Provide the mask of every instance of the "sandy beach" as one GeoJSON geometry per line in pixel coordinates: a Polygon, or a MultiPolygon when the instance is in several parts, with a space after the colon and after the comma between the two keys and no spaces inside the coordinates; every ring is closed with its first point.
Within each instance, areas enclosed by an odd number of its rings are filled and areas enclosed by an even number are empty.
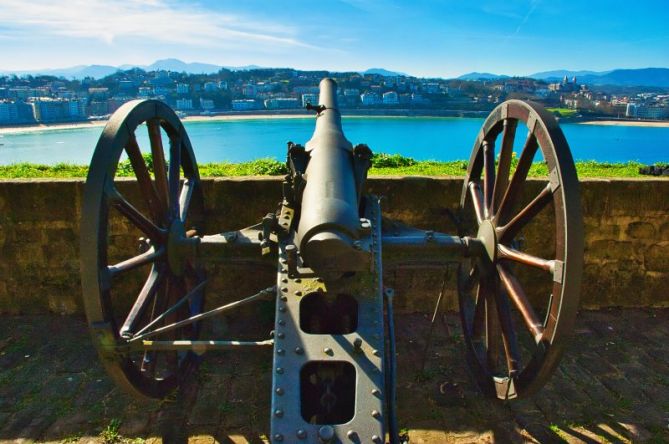
{"type": "MultiPolygon", "coordinates": [[[[44,131],[59,130],[65,130],[98,127],[102,127],[108,122],[105,120],[98,120],[96,121],[44,124],[0,127],[0,135],[5,134],[27,133],[44,131]]],[[[180,119],[184,122],[198,122],[221,121],[245,121],[250,120],[283,119],[307,118],[315,116],[314,114],[250,114],[246,115],[226,115],[204,116],[187,116],[180,119]]]]}
{"type": "MultiPolygon", "coordinates": [[[[7,134],[29,133],[45,131],[78,129],[83,128],[102,127],[108,122],[104,120],[99,120],[95,121],[46,124],[0,127],[0,135],[7,134]]],[[[309,118],[315,115],[310,113],[308,114],[250,114],[228,115],[200,116],[190,116],[184,117],[180,120],[186,122],[236,121],[276,119],[286,119],[309,118]]],[[[577,122],[578,124],[587,125],[616,126],[662,127],[669,127],[669,121],[658,121],[654,122],[650,121],[614,120],[598,120],[594,121],[577,122]]],[[[409,118],[412,116],[378,116],[346,115],[345,118],[409,118]]],[[[420,116],[423,118],[429,116],[420,116]]]]}
{"type": "Polygon", "coordinates": [[[594,121],[579,122],[579,124],[590,125],[613,126],[626,126],[649,127],[669,127],[669,121],[640,121],[624,120],[626,121],[618,120],[600,120],[594,121]]]}

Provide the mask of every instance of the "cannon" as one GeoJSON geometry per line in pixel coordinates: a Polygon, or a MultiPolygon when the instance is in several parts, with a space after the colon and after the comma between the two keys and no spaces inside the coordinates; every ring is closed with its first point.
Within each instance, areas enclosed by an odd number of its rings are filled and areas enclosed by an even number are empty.
{"type": "Polygon", "coordinates": [[[344,135],[334,80],[321,80],[319,104],[307,106],[316,113],[313,137],[303,145],[288,143],[287,168],[278,209],[261,218],[257,224],[237,231],[209,234],[201,232],[206,215],[198,166],[187,134],[177,115],[160,100],[126,102],[109,120],[95,149],[84,191],[81,226],[81,273],[86,315],[95,345],[110,377],[128,392],[140,398],[166,398],[188,379],[204,351],[272,348],[271,442],[366,443],[397,442],[393,290],[383,284],[383,267],[457,266],[457,290],[467,363],[484,396],[504,400],[530,396],[544,385],[557,366],[571,332],[578,305],[583,256],[583,238],[577,175],[568,145],[554,117],[538,104],[511,99],[494,108],[477,135],[463,182],[455,235],[416,228],[383,217],[379,198],[366,193],[365,184],[373,153],[366,144],[353,145],[344,135]],[[276,281],[254,295],[205,310],[206,261],[213,256],[225,262],[274,263],[276,281]],[[273,301],[274,331],[269,338],[254,340],[217,337],[204,327],[206,320],[262,300],[273,301]],[[137,179],[128,184],[116,177],[125,168],[137,179]],[[539,225],[539,235],[524,236],[528,225],[539,225]],[[123,242],[125,231],[136,235],[132,243],[123,242]],[[148,144],[150,163],[139,147],[148,144]],[[528,179],[531,167],[538,179],[528,179]]]}

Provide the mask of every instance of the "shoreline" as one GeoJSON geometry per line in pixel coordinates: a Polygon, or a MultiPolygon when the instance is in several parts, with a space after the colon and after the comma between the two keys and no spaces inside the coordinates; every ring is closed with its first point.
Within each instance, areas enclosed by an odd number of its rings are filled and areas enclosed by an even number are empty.
{"type": "MultiPolygon", "coordinates": [[[[102,127],[107,124],[107,120],[96,120],[92,121],[55,123],[42,123],[33,125],[0,127],[0,135],[9,134],[34,133],[35,132],[102,127]]],[[[229,121],[273,120],[314,118],[314,113],[302,114],[234,114],[207,116],[188,116],[180,118],[184,122],[206,122],[229,121]]],[[[669,127],[669,121],[646,121],[624,120],[596,120],[573,122],[563,118],[562,123],[571,123],[582,125],[619,126],[648,127],[659,127],[664,128],[669,127]]],[[[387,119],[432,118],[463,118],[461,117],[429,116],[410,116],[366,115],[350,114],[352,115],[343,115],[343,118],[359,119],[364,118],[370,119],[379,118],[387,119]]]]}
{"type": "Polygon", "coordinates": [[[578,124],[587,125],[615,126],[622,126],[645,127],[669,127],[669,121],[646,121],[624,120],[596,120],[592,121],[588,121],[578,122],[578,124]]]}

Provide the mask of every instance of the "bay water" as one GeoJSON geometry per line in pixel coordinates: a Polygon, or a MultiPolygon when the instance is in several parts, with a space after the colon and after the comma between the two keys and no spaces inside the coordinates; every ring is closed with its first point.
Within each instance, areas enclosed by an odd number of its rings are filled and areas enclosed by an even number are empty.
{"type": "MultiPolygon", "coordinates": [[[[374,152],[395,153],[421,160],[435,160],[444,161],[468,159],[475,139],[484,119],[472,118],[378,117],[344,117],[343,124],[346,136],[354,144],[366,142],[374,152]]],[[[185,126],[199,163],[227,161],[239,162],[262,158],[285,159],[286,141],[305,144],[313,134],[314,118],[269,118],[253,120],[186,121],[185,126]]],[[[561,125],[576,160],[594,160],[602,162],[618,162],[637,161],[647,164],[669,161],[669,127],[649,127],[567,124],[561,125]]],[[[95,146],[103,127],[84,127],[71,129],[50,129],[42,131],[0,134],[0,165],[24,162],[44,164],[71,163],[84,165],[89,163],[95,146]]],[[[140,127],[137,140],[145,147],[149,146],[146,134],[140,127]]],[[[515,146],[520,149],[526,133],[519,128],[515,146]]]]}

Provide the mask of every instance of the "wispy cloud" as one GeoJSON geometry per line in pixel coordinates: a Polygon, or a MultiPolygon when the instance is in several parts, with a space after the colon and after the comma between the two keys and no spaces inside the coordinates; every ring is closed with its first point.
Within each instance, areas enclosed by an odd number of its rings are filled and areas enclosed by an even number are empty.
{"type": "Polygon", "coordinates": [[[270,22],[261,22],[245,17],[205,10],[201,7],[190,4],[183,6],[164,0],[125,0],[120,2],[105,0],[72,0],[65,2],[55,2],[51,0],[3,0],[0,9],[0,27],[10,28],[0,30],[0,37],[9,35],[10,29],[19,30],[27,29],[42,34],[101,40],[111,45],[121,37],[141,38],[156,42],[175,43],[206,47],[223,46],[244,47],[261,44],[276,47],[286,48],[297,47],[314,49],[315,47],[298,39],[293,28],[270,22]]]}

